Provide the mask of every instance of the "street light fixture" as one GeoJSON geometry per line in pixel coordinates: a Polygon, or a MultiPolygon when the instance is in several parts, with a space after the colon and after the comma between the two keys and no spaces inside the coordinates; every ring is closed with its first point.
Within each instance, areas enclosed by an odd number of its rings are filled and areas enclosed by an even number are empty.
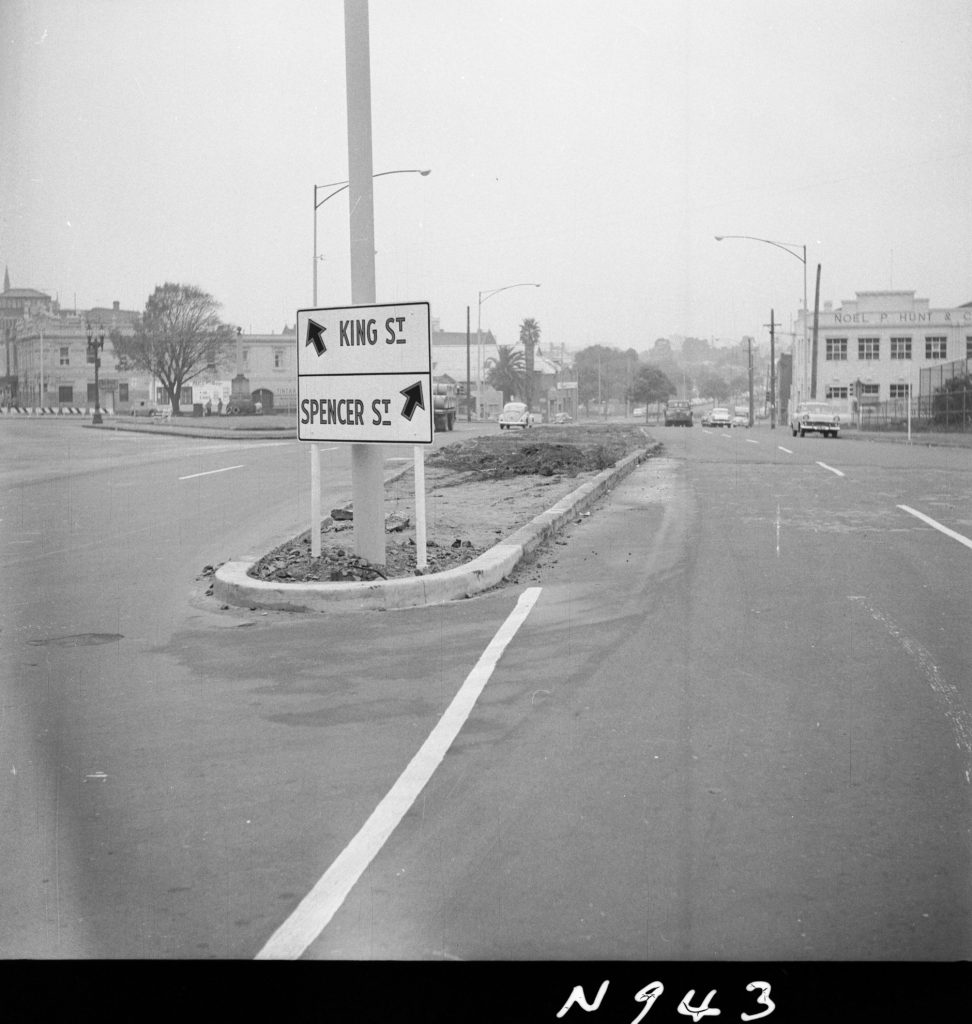
{"type": "MultiPolygon", "coordinates": [[[[804,383],[806,383],[807,371],[807,362],[809,358],[808,342],[807,273],[807,266],[806,245],[781,242],[754,236],[734,235],[725,235],[723,236],[714,236],[716,241],[721,241],[725,239],[742,239],[758,241],[781,249],[800,261],[803,265],[803,303],[804,383]]],[[[775,406],[775,393],[772,397],[775,406]]]]}
{"type": "MultiPolygon", "coordinates": [[[[330,199],[349,188],[351,182],[343,181],[318,185],[314,184],[314,220],[313,243],[314,247],[313,264],[313,306],[317,307],[317,262],[324,258],[317,253],[317,210],[330,199]],[[334,187],[334,190],[318,201],[318,191],[334,187]]],[[[427,176],[431,173],[431,169],[401,169],[375,173],[373,178],[394,174],[416,173],[422,176],[427,176]]]]}
{"type": "Polygon", "coordinates": [[[93,355],[95,378],[95,408],[92,421],[93,425],[102,424],[103,420],[100,413],[99,373],[100,363],[99,351],[104,347],[105,334],[103,326],[99,325],[97,330],[92,329],[90,323],[86,322],[87,346],[89,354],[93,355]]]}
{"type": "Polygon", "coordinates": [[[493,296],[503,291],[519,287],[540,287],[539,283],[526,282],[513,284],[490,290],[486,290],[478,292],[477,329],[478,382],[478,411],[481,419],[483,414],[484,396],[485,390],[482,341],[481,330],[481,307],[484,302],[493,296]]]}

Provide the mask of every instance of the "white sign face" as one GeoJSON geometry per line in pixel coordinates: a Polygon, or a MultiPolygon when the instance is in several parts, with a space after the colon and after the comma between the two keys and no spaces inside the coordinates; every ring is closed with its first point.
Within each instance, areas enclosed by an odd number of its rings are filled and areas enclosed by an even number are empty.
{"type": "Polygon", "coordinates": [[[302,310],[297,312],[297,376],[298,440],[317,442],[432,444],[433,434],[433,408],[429,303],[428,302],[302,310]]]}

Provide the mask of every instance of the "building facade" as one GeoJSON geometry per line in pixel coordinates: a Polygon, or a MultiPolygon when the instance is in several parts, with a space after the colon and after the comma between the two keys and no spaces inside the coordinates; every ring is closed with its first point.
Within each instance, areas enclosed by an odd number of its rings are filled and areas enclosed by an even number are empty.
{"type": "Polygon", "coordinates": [[[914,291],[857,291],[855,300],[844,300],[836,310],[828,302],[818,316],[815,346],[813,339],[813,313],[808,313],[805,341],[803,315],[798,320],[794,346],[790,397],[792,406],[807,399],[828,400],[852,415],[859,404],[866,405],[919,395],[922,372],[935,365],[972,358],[972,302],[958,307],[931,307],[928,299],[916,298],[914,291]]]}

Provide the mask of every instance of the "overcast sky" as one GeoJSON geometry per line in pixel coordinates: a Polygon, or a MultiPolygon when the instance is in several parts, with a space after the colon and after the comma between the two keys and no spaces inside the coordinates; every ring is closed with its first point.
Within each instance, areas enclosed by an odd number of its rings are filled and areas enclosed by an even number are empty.
{"type": "MultiPolygon", "coordinates": [[[[372,0],[370,6],[374,171],[431,167],[431,176],[394,175],[375,182],[377,300],[381,302],[428,300],[445,330],[476,330],[479,292],[535,281],[542,287],[510,289],[482,303],[482,323],[503,343],[515,343],[523,317],[539,321],[542,346],[576,348],[595,343],[645,349],[661,336],[690,335],[728,343],[750,334],[765,342],[770,310],[788,327],[803,300],[803,268],[797,259],[761,242],[713,240],[716,234],[753,235],[807,247],[809,304],[817,262],[822,264],[821,302],[839,303],[866,289],[907,289],[941,307],[972,301],[972,4],[965,0],[417,0],[372,0]]],[[[348,174],[343,0],[0,0],[0,259],[15,286],[45,289],[67,306],[139,308],[164,280],[196,284],[215,296],[227,321],[254,332],[278,331],[312,302],[314,184],[345,180],[348,174]]],[[[350,304],[347,192],[320,207],[318,306],[350,304]]]]}

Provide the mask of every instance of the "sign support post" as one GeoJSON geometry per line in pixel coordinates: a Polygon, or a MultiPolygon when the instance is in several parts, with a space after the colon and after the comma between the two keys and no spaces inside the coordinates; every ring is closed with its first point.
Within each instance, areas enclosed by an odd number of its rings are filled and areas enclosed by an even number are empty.
{"type": "Polygon", "coordinates": [[[425,484],[424,471],[424,451],[421,447],[416,445],[413,449],[414,455],[414,481],[416,516],[416,567],[420,570],[424,570],[427,565],[426,532],[425,484]]]}
{"type": "Polygon", "coordinates": [[[311,493],[310,497],[311,513],[311,554],[314,559],[321,556],[321,500],[320,477],[319,444],[315,442],[311,444],[311,493]]]}
{"type": "MultiPolygon", "coordinates": [[[[368,0],[345,0],[346,93],[348,133],[351,279],[352,303],[359,306],[376,302],[373,190],[369,28],[368,0]]],[[[380,447],[352,443],[351,463],[354,536],[356,554],[373,564],[384,565],[386,561],[384,529],[384,454],[380,447]]]]}

